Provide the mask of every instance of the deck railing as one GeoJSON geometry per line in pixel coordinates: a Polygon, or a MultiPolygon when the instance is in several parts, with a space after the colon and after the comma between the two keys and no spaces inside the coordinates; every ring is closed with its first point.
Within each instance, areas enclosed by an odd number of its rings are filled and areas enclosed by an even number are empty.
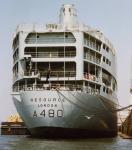
{"type": "Polygon", "coordinates": [[[38,91],[49,90],[58,91],[56,90],[63,91],[74,91],[83,92],[91,94],[99,94],[100,92],[100,90],[89,86],[76,85],[70,84],[64,84],[66,85],[62,84],[36,84],[38,85],[31,84],[27,85],[29,84],[26,85],[16,86],[13,87],[13,91],[15,92],[24,91],[38,91]]]}
{"type": "Polygon", "coordinates": [[[76,71],[64,71],[66,72],[62,71],[49,71],[51,72],[43,71],[36,71],[38,72],[32,71],[30,71],[26,72],[26,71],[22,74],[20,75],[25,76],[33,77],[37,76],[39,78],[48,78],[46,77],[51,78],[57,78],[59,80],[61,78],[66,78],[70,79],[72,77],[76,78],[76,71]]]}
{"type": "Polygon", "coordinates": [[[54,78],[55,77],[59,78],[62,77],[76,77],[76,72],[74,71],[64,71],[66,72],[62,71],[50,71],[50,73],[49,73],[46,71],[36,71],[38,72],[33,71],[29,71],[27,72],[28,71],[24,72],[24,76],[36,76],[37,75],[41,77],[47,77],[47,75],[50,77],[54,78]]]}
{"type": "Polygon", "coordinates": [[[84,39],[84,44],[91,48],[97,50],[95,51],[100,51],[100,47],[101,49],[100,45],[97,44],[87,39],[84,39]]]}
{"type": "Polygon", "coordinates": [[[74,43],[76,41],[75,38],[70,37],[63,39],[65,38],[57,37],[47,38],[49,37],[45,38],[28,38],[24,41],[28,44],[40,44],[55,43],[74,43]]]}
{"type": "Polygon", "coordinates": [[[100,64],[101,60],[98,58],[91,55],[87,55],[89,56],[84,56],[84,59],[86,59],[90,61],[95,63],[100,64]]]}
{"type": "Polygon", "coordinates": [[[76,52],[74,51],[71,51],[67,52],[63,53],[65,52],[25,52],[26,55],[30,55],[34,58],[58,58],[71,57],[75,57],[76,56],[76,52]]]}
{"type": "Polygon", "coordinates": [[[30,84],[18,86],[13,86],[13,92],[28,91],[44,91],[46,90],[59,91],[57,90],[62,91],[74,91],[88,93],[92,95],[96,95],[100,94],[101,91],[116,98],[116,94],[112,89],[111,91],[108,87],[109,91],[110,92],[106,92],[102,91],[102,88],[97,88],[96,86],[94,87],[89,85],[87,86],[71,84],[53,84],[49,83],[47,84],[40,84],[34,85],[36,84],[30,84]]]}

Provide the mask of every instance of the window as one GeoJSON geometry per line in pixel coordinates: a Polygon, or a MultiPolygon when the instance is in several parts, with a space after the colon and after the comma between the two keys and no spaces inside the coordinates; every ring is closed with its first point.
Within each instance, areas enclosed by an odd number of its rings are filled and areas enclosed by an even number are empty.
{"type": "Polygon", "coordinates": [[[111,66],[111,61],[109,61],[109,66],[111,66]]]}
{"type": "Polygon", "coordinates": [[[103,87],[103,92],[105,92],[105,87],[103,87]]]}
{"type": "Polygon", "coordinates": [[[105,51],[105,44],[103,44],[103,48],[105,51]]]}
{"type": "Polygon", "coordinates": [[[65,37],[68,38],[68,34],[66,34],[65,37]]]}
{"type": "Polygon", "coordinates": [[[109,64],[109,60],[107,58],[106,60],[106,64],[109,64]]]}
{"type": "Polygon", "coordinates": [[[103,61],[105,62],[106,59],[103,55],[103,61]]]}
{"type": "Polygon", "coordinates": [[[106,91],[107,95],[109,93],[109,89],[107,87],[106,91]]]}
{"type": "Polygon", "coordinates": [[[106,51],[109,52],[109,48],[107,46],[106,51]]]}

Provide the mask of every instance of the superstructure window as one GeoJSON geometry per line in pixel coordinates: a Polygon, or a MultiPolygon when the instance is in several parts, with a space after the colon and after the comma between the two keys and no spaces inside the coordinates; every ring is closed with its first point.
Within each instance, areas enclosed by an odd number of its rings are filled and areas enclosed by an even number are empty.
{"type": "Polygon", "coordinates": [[[103,92],[105,92],[105,87],[103,87],[103,92]]]}
{"type": "Polygon", "coordinates": [[[68,34],[66,34],[65,37],[68,38],[68,34]]]}
{"type": "Polygon", "coordinates": [[[111,61],[109,61],[109,66],[111,66],[111,61]]]}
{"type": "Polygon", "coordinates": [[[107,46],[106,51],[109,52],[109,48],[107,46]]]}
{"type": "Polygon", "coordinates": [[[103,44],[103,48],[105,51],[105,44],[103,44]]]}
{"type": "Polygon", "coordinates": [[[106,59],[103,55],[103,61],[105,62],[106,59]]]}
{"type": "Polygon", "coordinates": [[[104,56],[103,57],[103,63],[104,61],[107,65],[111,66],[111,61],[107,58],[104,56]]]}
{"type": "Polygon", "coordinates": [[[109,89],[107,87],[106,91],[107,95],[109,93],[109,89]]]}
{"type": "Polygon", "coordinates": [[[109,62],[108,58],[107,60],[106,58],[106,64],[110,63],[109,62]]]}
{"type": "Polygon", "coordinates": [[[104,44],[103,45],[103,49],[107,51],[105,52],[109,52],[109,47],[104,44]]]}

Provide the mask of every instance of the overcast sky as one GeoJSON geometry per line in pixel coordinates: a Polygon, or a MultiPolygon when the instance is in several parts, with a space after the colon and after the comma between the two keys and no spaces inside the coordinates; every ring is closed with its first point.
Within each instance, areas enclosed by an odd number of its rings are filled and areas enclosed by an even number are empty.
{"type": "Polygon", "coordinates": [[[130,98],[130,92],[129,94],[130,86],[130,79],[131,73],[130,75],[131,66],[130,66],[132,50],[132,0],[0,0],[1,3],[0,6],[0,63],[1,67],[0,72],[0,121],[6,120],[9,115],[17,112],[13,104],[11,95],[12,77],[12,45],[11,47],[13,34],[15,30],[17,25],[21,23],[51,23],[58,22],[59,10],[62,4],[74,4],[78,11],[79,21],[96,28],[100,30],[110,39],[117,51],[117,63],[118,69],[117,67],[118,83],[118,97],[120,105],[124,106],[129,104],[130,98]]]}

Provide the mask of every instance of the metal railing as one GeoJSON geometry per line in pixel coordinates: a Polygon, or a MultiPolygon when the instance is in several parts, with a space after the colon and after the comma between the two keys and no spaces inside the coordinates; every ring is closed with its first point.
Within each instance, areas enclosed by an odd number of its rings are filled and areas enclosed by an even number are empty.
{"type": "Polygon", "coordinates": [[[87,55],[89,56],[84,56],[84,59],[86,59],[90,61],[95,63],[100,64],[101,60],[98,58],[91,55],[87,55]]]}
{"type": "Polygon", "coordinates": [[[76,52],[74,51],[71,51],[67,52],[63,53],[65,52],[25,52],[26,55],[30,55],[34,58],[58,58],[71,57],[75,57],[76,56],[76,52]]]}
{"type": "Polygon", "coordinates": [[[101,49],[100,45],[97,44],[87,39],[84,39],[84,44],[88,46],[93,49],[98,50],[96,51],[100,51],[100,47],[101,49]]]}
{"type": "Polygon", "coordinates": [[[28,85],[14,86],[13,89],[14,92],[25,91],[40,91],[49,90],[53,90],[54,92],[54,90],[58,91],[56,90],[65,91],[74,91],[83,92],[91,94],[96,94],[96,95],[100,93],[100,90],[89,86],[76,85],[70,84],[64,84],[66,85],[62,84],[36,84],[38,85],[30,84],[26,84],[28,85]]]}
{"type": "MultiPolygon", "coordinates": [[[[56,77],[58,78],[63,77],[75,77],[76,75],[76,71],[64,71],[66,72],[62,71],[50,71],[49,76],[53,78],[56,77]]],[[[36,71],[38,72],[33,71],[29,71],[27,72],[28,71],[24,72],[24,76],[34,76],[39,75],[41,77],[47,77],[47,73],[49,72],[45,71],[36,71]]]]}
{"type": "Polygon", "coordinates": [[[61,37],[54,37],[50,38],[46,37],[47,38],[28,38],[24,41],[28,44],[39,44],[54,43],[75,43],[76,42],[75,38],[71,37],[69,37],[64,39],[64,36],[63,38],[61,37]]]}

